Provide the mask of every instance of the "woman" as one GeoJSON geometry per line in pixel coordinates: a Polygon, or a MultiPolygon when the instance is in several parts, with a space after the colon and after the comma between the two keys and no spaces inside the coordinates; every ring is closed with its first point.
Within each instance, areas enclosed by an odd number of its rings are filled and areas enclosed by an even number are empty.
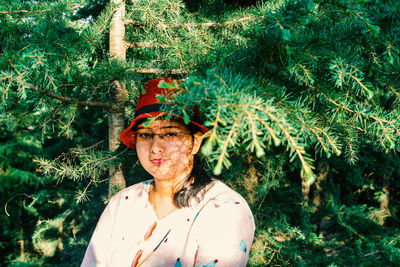
{"type": "Polygon", "coordinates": [[[210,178],[195,161],[195,156],[200,150],[203,134],[209,131],[194,117],[187,126],[178,116],[171,120],[167,120],[164,113],[160,111],[159,95],[174,95],[176,89],[158,87],[161,80],[173,86],[176,81],[171,79],[155,79],[146,83],[137,103],[135,117],[128,128],[121,133],[120,138],[125,145],[136,150],[140,163],[153,179],[129,187],[121,191],[111,198],[97,225],[83,259],[82,266],[113,266],[117,267],[132,266],[246,266],[255,228],[252,213],[245,200],[237,193],[221,182],[210,178]]]}

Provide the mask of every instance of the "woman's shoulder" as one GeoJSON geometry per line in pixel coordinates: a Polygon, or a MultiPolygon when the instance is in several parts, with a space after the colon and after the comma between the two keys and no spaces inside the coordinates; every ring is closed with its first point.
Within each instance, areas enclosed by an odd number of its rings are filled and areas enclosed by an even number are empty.
{"type": "Polygon", "coordinates": [[[221,181],[214,179],[210,188],[209,188],[199,206],[206,206],[214,208],[218,208],[218,210],[231,210],[231,208],[238,209],[244,212],[251,214],[251,210],[247,202],[244,197],[227,185],[221,181]]]}
{"type": "Polygon", "coordinates": [[[230,200],[237,202],[238,201],[244,201],[247,205],[247,201],[237,192],[227,185],[221,181],[216,179],[213,179],[212,185],[205,195],[205,198],[212,201],[225,201],[223,202],[230,200]]]}
{"type": "MultiPolygon", "coordinates": [[[[250,238],[247,239],[249,245],[252,241],[252,238],[254,234],[255,226],[253,214],[246,200],[237,192],[224,183],[218,180],[214,180],[211,188],[207,192],[204,198],[200,203],[197,214],[197,218],[199,226],[199,231],[204,231],[201,229],[213,229],[217,232],[232,235],[239,229],[244,234],[250,238]]],[[[211,241],[215,237],[209,237],[211,241]]]]}
{"type": "Polygon", "coordinates": [[[115,194],[110,200],[110,202],[120,201],[121,199],[128,200],[130,199],[147,198],[148,190],[149,186],[152,182],[153,180],[151,179],[149,180],[143,181],[129,186],[115,194]]]}

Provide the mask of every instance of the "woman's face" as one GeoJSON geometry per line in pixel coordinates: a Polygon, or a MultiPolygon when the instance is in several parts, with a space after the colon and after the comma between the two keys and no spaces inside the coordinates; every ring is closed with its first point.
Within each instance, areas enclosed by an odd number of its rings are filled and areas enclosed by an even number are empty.
{"type": "Polygon", "coordinates": [[[191,135],[186,124],[180,121],[155,120],[145,127],[144,123],[140,123],[136,130],[136,149],[139,160],[146,171],[152,175],[157,180],[174,180],[179,181],[185,178],[190,174],[193,167],[193,162],[194,156],[200,149],[202,137],[200,132],[191,135]]]}

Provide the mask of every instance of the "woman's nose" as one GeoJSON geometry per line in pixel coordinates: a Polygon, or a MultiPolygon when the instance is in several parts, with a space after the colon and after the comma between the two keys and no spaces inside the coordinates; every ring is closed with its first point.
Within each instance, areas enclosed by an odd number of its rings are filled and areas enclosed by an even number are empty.
{"type": "Polygon", "coordinates": [[[165,145],[165,141],[158,135],[154,135],[151,141],[151,152],[154,153],[159,153],[163,151],[165,145]]]}

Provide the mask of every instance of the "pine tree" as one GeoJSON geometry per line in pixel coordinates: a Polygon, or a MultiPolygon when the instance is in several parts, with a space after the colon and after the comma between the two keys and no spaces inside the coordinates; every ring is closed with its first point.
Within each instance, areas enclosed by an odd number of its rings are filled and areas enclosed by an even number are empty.
{"type": "MultiPolygon", "coordinates": [[[[104,53],[90,43],[100,40],[92,40],[89,32],[84,30],[89,23],[74,18],[76,12],[84,7],[81,1],[43,1],[39,3],[28,1],[1,1],[0,21],[2,26],[0,31],[1,107],[1,120],[2,136],[1,155],[2,203],[6,211],[2,216],[3,225],[1,231],[2,238],[1,255],[8,257],[0,260],[4,263],[16,264],[20,262],[39,264],[56,253],[74,245],[84,247],[79,238],[68,241],[71,237],[65,238],[65,232],[74,234],[83,227],[82,222],[98,216],[98,211],[93,217],[84,206],[77,207],[76,201],[81,202],[87,195],[89,185],[94,184],[101,186],[107,170],[119,165],[111,155],[100,166],[95,164],[107,153],[82,152],[78,147],[87,147],[99,142],[101,148],[107,135],[100,132],[107,130],[104,111],[95,108],[107,109],[111,112],[119,111],[107,99],[109,85],[121,68],[119,62],[116,68],[108,68],[112,63],[108,62],[98,68],[97,63],[104,53]],[[52,158],[55,162],[63,160],[63,166],[57,170],[58,175],[41,178],[39,166],[33,162],[36,157],[52,158]],[[88,167],[84,170],[70,167],[67,162],[72,162],[76,165],[78,161],[88,167]],[[63,181],[67,174],[75,183],[63,183],[62,189],[54,181],[63,181]],[[82,171],[93,169],[84,175],[90,179],[82,181],[82,171]]],[[[109,20],[113,11],[111,6],[99,20],[109,20]]],[[[75,263],[82,255],[76,254],[75,263]]],[[[68,254],[61,254],[57,259],[64,257],[68,254]]]]}
{"type": "MultiPolygon", "coordinates": [[[[55,2],[1,1],[0,21],[1,59],[1,122],[12,132],[32,131],[46,139],[62,140],[59,134],[71,140],[61,157],[47,155],[35,159],[46,175],[55,179],[76,181],[78,189],[77,200],[82,202],[106,180],[110,178],[110,195],[115,187],[124,187],[121,164],[132,161],[133,154],[119,147],[118,135],[123,127],[123,121],[132,118],[137,94],[145,80],[162,76],[182,78],[183,93],[173,99],[165,99],[175,104],[170,111],[190,117],[183,107],[199,104],[206,124],[211,130],[202,150],[214,175],[224,176],[226,181],[246,196],[256,215],[258,231],[250,261],[250,265],[261,266],[272,264],[347,264],[360,257],[372,265],[375,261],[366,256],[376,252],[387,265],[399,261],[397,229],[387,233],[373,223],[384,224],[389,212],[390,187],[397,188],[398,171],[389,167],[397,164],[400,132],[399,113],[400,94],[399,89],[399,1],[366,0],[357,2],[345,0],[334,1],[292,0],[261,1],[256,4],[240,7],[242,1],[211,0],[207,1],[151,0],[111,1],[95,20],[78,20],[75,13],[85,9],[85,2],[60,0],[55,2]],[[340,191],[349,189],[335,186],[332,178],[340,179],[348,187],[364,188],[368,185],[382,188],[370,190],[378,195],[379,208],[359,205],[352,191],[345,195],[354,206],[346,206],[340,191]],[[370,169],[378,168],[379,164],[362,165],[376,158],[384,158],[385,174],[370,179],[364,175],[370,169]],[[347,238],[344,247],[337,236],[328,235],[336,226],[340,238],[347,238]],[[107,137],[108,145],[91,146],[107,137]],[[384,236],[383,240],[375,239],[377,233],[384,236]],[[325,239],[319,239],[315,227],[325,239]],[[359,225],[369,225],[368,231],[359,225]],[[342,175],[335,176],[332,169],[342,175]],[[315,197],[310,201],[312,191],[315,197]]],[[[50,229],[59,229],[64,218],[87,218],[70,198],[70,205],[36,229],[33,240],[46,240],[43,234],[50,229]]],[[[127,166],[125,173],[137,172],[135,168],[127,166]]],[[[0,166],[7,171],[12,164],[0,166]]],[[[371,203],[376,196],[368,196],[371,203]]]]}

